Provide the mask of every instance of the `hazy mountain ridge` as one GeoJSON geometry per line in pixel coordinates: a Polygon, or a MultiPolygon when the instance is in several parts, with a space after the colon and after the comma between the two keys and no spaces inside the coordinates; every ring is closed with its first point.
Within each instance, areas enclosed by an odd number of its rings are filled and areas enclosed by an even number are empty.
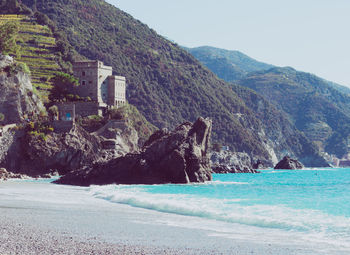
{"type": "Polygon", "coordinates": [[[245,79],[238,81],[238,84],[248,87],[256,91],[278,107],[288,114],[290,120],[295,124],[297,128],[305,133],[307,137],[313,141],[317,142],[328,152],[341,157],[348,152],[347,141],[349,135],[350,115],[350,96],[340,92],[326,81],[312,74],[296,71],[295,69],[287,67],[288,68],[273,68],[266,71],[261,71],[249,74],[245,79]],[[340,140],[342,145],[339,144],[340,140]]]}
{"type": "MultiPolygon", "coordinates": [[[[37,1],[23,0],[22,2],[30,7],[46,14],[65,32],[69,41],[76,51],[87,58],[103,60],[105,64],[112,65],[117,74],[126,76],[128,84],[127,95],[129,102],[134,105],[153,123],[160,127],[172,127],[186,120],[194,121],[198,116],[212,117],[213,121],[214,141],[229,145],[235,150],[248,152],[255,159],[259,158],[271,161],[273,154],[279,153],[275,148],[266,146],[268,140],[274,146],[273,138],[268,137],[266,130],[271,123],[267,123],[257,117],[253,110],[232,90],[232,86],[219,79],[192,56],[175,44],[158,35],[145,25],[111,5],[99,0],[75,1],[71,0],[45,1],[37,1]]],[[[308,154],[312,158],[320,158],[315,148],[308,154]]],[[[270,120],[277,125],[278,118],[270,120]]],[[[281,136],[290,136],[282,130],[281,136]]],[[[304,137],[304,144],[310,143],[304,137]]],[[[290,154],[297,154],[292,150],[290,154]]]]}
{"type": "Polygon", "coordinates": [[[326,80],[318,77],[312,74],[298,71],[290,67],[277,67],[261,64],[257,66],[258,61],[246,56],[246,59],[255,66],[257,70],[247,73],[241,72],[242,68],[247,68],[245,63],[229,56],[237,54],[237,52],[214,48],[205,46],[187,50],[195,56],[219,77],[229,82],[235,82],[240,85],[250,88],[257,92],[273,104],[280,110],[286,113],[286,117],[301,131],[310,139],[327,152],[341,157],[348,152],[348,145],[350,117],[350,89],[346,87],[326,80]]]}
{"type": "Polygon", "coordinates": [[[235,81],[241,79],[251,72],[270,69],[274,67],[273,65],[267,64],[256,60],[238,51],[226,50],[208,46],[201,46],[203,47],[189,48],[184,48],[194,56],[212,71],[219,77],[229,82],[235,81]]]}

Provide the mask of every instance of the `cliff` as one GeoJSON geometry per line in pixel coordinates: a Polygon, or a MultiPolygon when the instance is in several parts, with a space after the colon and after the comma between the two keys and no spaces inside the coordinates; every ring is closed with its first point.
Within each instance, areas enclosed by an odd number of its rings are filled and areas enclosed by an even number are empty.
{"type": "Polygon", "coordinates": [[[241,152],[223,151],[218,152],[214,151],[211,155],[212,171],[215,173],[256,173],[259,171],[254,170],[252,165],[252,161],[249,155],[246,153],[241,152]]]}
{"type": "MultiPolygon", "coordinates": [[[[0,138],[0,167],[3,167],[12,172],[26,174],[32,176],[45,174],[53,172],[64,174],[70,171],[78,169],[85,166],[89,166],[96,162],[102,162],[125,155],[126,153],[138,151],[137,140],[137,132],[131,127],[127,127],[121,131],[114,133],[114,138],[113,147],[106,147],[106,143],[106,138],[89,133],[79,126],[75,125],[69,132],[63,133],[50,132],[43,137],[41,136],[31,135],[24,129],[17,130],[17,129],[6,131],[0,138]]],[[[111,141],[113,139],[108,139],[107,141],[111,141]]]]}
{"type": "Polygon", "coordinates": [[[23,122],[27,116],[32,116],[39,115],[41,111],[46,111],[39,97],[34,93],[29,74],[24,72],[25,67],[20,63],[15,62],[10,56],[4,56],[0,54],[0,113],[3,114],[3,121],[0,117],[0,125],[23,122]]]}

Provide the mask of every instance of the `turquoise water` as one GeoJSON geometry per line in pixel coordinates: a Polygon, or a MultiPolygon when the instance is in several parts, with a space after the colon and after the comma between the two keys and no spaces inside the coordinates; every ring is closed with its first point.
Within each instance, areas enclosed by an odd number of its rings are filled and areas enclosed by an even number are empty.
{"type": "Polygon", "coordinates": [[[306,240],[311,240],[315,239],[342,245],[350,242],[350,169],[310,169],[305,170],[263,170],[261,174],[213,174],[213,181],[204,184],[176,185],[172,184],[164,185],[133,185],[129,186],[123,185],[91,186],[89,190],[94,197],[104,199],[114,203],[118,203],[168,213],[192,216],[249,227],[276,230],[288,233],[299,234],[306,240]]]}

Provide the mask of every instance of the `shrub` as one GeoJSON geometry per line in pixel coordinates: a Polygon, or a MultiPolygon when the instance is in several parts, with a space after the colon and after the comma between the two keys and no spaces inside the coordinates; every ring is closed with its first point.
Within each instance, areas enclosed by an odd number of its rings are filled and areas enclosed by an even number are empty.
{"type": "Polygon", "coordinates": [[[104,118],[98,115],[91,115],[87,117],[91,120],[100,121],[104,118]]]}
{"type": "Polygon", "coordinates": [[[55,76],[51,78],[51,81],[54,85],[50,92],[51,92],[49,96],[50,101],[54,102],[59,101],[63,101],[68,99],[73,100],[75,95],[71,94],[71,93],[74,87],[74,86],[78,86],[79,84],[78,80],[73,76],[66,73],[60,72],[58,72],[55,76]]]}
{"type": "Polygon", "coordinates": [[[25,73],[30,74],[30,70],[26,63],[20,62],[18,62],[16,66],[16,71],[24,72],[25,73]]]}
{"type": "Polygon", "coordinates": [[[0,121],[4,121],[5,117],[6,116],[2,113],[0,113],[0,121]]]}
{"type": "Polygon", "coordinates": [[[20,47],[17,43],[17,39],[19,31],[19,22],[10,21],[0,25],[0,52],[1,52],[6,55],[7,54],[12,54],[19,55],[20,53],[20,47]]]}

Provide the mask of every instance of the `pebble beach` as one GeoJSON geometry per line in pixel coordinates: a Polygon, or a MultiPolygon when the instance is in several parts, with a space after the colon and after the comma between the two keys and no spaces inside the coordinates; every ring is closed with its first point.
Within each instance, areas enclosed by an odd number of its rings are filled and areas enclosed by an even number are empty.
{"type": "MultiPolygon", "coordinates": [[[[0,182],[0,254],[125,254],[275,254],[316,254],[312,247],[299,246],[284,244],[282,245],[254,239],[253,237],[244,237],[243,233],[241,238],[225,237],[224,232],[210,230],[210,224],[215,224],[216,228],[220,227],[216,221],[209,222],[196,217],[183,216],[153,211],[121,204],[115,204],[99,199],[93,198],[86,192],[86,188],[58,185],[47,183],[20,181],[0,182]]],[[[223,223],[222,229],[230,225],[223,223]]]]}

